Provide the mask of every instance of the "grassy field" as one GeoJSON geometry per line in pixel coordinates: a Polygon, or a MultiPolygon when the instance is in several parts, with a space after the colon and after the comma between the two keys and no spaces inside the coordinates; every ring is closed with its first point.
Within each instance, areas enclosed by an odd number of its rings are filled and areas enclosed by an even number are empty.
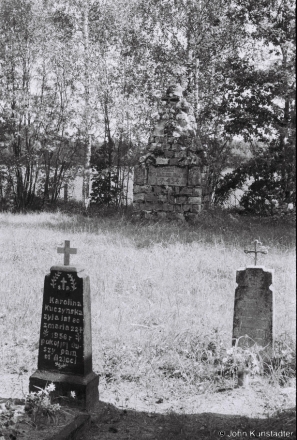
{"type": "Polygon", "coordinates": [[[197,225],[170,223],[134,222],[129,216],[121,215],[94,217],[56,213],[17,215],[0,213],[1,260],[0,283],[0,369],[16,374],[31,373],[36,369],[44,276],[52,266],[63,262],[56,250],[68,238],[79,253],[71,258],[72,263],[83,267],[90,276],[92,304],[93,369],[100,374],[100,398],[141,410],[144,405],[156,405],[156,396],[164,402],[164,411],[170,407],[168,395],[176,399],[182,394],[187,396],[214,391],[219,385],[211,379],[213,364],[209,348],[211,342],[217,351],[231,346],[233,312],[236,269],[252,264],[252,257],[244,254],[243,249],[256,238],[269,248],[269,254],[261,258],[260,263],[274,270],[275,312],[275,338],[290,346],[294,346],[296,289],[295,284],[295,228],[285,221],[275,222],[246,217],[237,217],[226,212],[211,211],[202,215],[197,225]],[[143,396],[133,393],[135,383],[143,396]]]}

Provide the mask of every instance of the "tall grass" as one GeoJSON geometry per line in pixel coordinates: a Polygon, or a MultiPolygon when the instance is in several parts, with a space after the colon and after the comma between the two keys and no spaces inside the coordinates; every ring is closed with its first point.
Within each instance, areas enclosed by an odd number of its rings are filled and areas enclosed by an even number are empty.
{"type": "Polygon", "coordinates": [[[92,304],[93,369],[101,374],[101,397],[111,382],[117,382],[117,391],[124,385],[129,388],[135,383],[143,389],[179,393],[203,392],[212,384],[208,379],[208,371],[200,367],[211,343],[228,349],[231,344],[236,269],[252,264],[252,257],[243,253],[243,249],[256,238],[269,248],[269,254],[259,261],[266,267],[274,269],[275,313],[275,338],[291,345],[295,334],[295,259],[294,228],[288,224],[266,223],[258,219],[235,217],[223,212],[211,212],[203,214],[195,226],[181,223],[136,222],[124,215],[91,218],[78,215],[67,215],[60,212],[22,215],[0,214],[1,260],[0,285],[0,356],[1,368],[16,372],[27,371],[31,373],[36,369],[44,276],[52,266],[62,262],[62,256],[57,254],[56,248],[69,238],[72,247],[78,247],[78,254],[70,257],[72,264],[82,266],[90,276],[92,304]]]}

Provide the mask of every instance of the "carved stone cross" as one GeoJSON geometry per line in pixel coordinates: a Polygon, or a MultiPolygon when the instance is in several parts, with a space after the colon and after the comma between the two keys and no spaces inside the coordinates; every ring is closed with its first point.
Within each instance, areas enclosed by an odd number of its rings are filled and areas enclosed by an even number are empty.
{"type": "Polygon", "coordinates": [[[69,240],[65,240],[65,243],[64,248],[62,248],[58,247],[57,250],[58,253],[63,253],[64,255],[64,265],[69,265],[70,263],[70,254],[77,254],[77,249],[75,248],[70,248],[70,242],[69,240]]]}
{"type": "Polygon", "coordinates": [[[255,260],[254,264],[256,267],[257,263],[257,256],[259,253],[266,254],[268,253],[268,250],[266,248],[262,247],[261,248],[262,244],[260,241],[256,240],[255,240],[251,243],[254,244],[254,249],[252,249],[244,250],[245,253],[254,253],[255,255],[255,260]],[[258,249],[258,244],[261,247],[259,248],[258,249]]]}
{"type": "Polygon", "coordinates": [[[67,282],[64,277],[61,281],[62,286],[62,290],[65,290],[65,284],[67,284],[67,282]]]}

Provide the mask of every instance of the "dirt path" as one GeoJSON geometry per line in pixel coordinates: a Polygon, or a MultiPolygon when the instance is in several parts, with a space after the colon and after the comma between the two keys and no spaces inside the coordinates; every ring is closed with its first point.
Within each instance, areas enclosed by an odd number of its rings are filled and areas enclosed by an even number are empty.
{"type": "MultiPolygon", "coordinates": [[[[218,393],[187,396],[182,396],[177,400],[158,397],[158,393],[148,396],[146,390],[140,390],[136,383],[125,382],[118,384],[112,384],[100,392],[100,401],[92,413],[92,422],[88,430],[80,440],[177,440],[215,440],[221,438],[283,438],[296,439],[295,426],[295,385],[284,388],[277,388],[270,387],[261,380],[253,380],[247,388],[225,389],[218,393]]],[[[27,391],[29,375],[5,374],[0,377],[0,397],[16,397],[23,398],[27,391]]]]}
{"type": "Polygon", "coordinates": [[[285,438],[296,439],[295,426],[295,398],[295,386],[277,390],[264,386],[261,381],[253,381],[248,388],[238,388],[226,390],[213,394],[190,396],[184,396],[177,401],[157,399],[154,403],[147,398],[144,391],[141,399],[141,390],[136,391],[131,385],[120,384],[115,391],[111,388],[101,393],[99,405],[92,414],[92,425],[82,440],[172,440],[202,440],[206,439],[213,440],[221,438],[258,438],[285,438]],[[119,408],[119,404],[125,395],[130,397],[126,399],[126,406],[134,403],[136,410],[126,407],[119,408]],[[259,436],[258,432],[264,432],[268,435],[259,436]],[[288,432],[287,438],[282,431],[288,432]],[[279,413],[275,414],[278,408],[279,413]]]}
{"type": "Polygon", "coordinates": [[[296,439],[295,424],[295,411],[289,410],[283,412],[268,419],[263,419],[246,417],[209,412],[194,415],[170,413],[166,415],[162,414],[131,411],[129,410],[120,410],[110,404],[100,402],[92,417],[92,422],[90,428],[80,440],[200,440],[214,440],[222,438],[276,438],[275,432],[279,438],[284,438],[283,431],[287,433],[287,438],[296,439]],[[264,431],[266,435],[259,436],[258,433],[264,431]]]}

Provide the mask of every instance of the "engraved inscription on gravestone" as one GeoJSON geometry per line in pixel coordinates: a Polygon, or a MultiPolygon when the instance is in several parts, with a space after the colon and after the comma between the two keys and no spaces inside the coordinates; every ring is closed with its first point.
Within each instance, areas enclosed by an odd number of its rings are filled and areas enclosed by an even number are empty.
{"type": "Polygon", "coordinates": [[[185,166],[184,168],[172,166],[162,167],[156,167],[150,166],[149,170],[148,179],[148,185],[166,185],[183,186],[187,186],[187,169],[185,166]]]}
{"type": "Polygon", "coordinates": [[[59,370],[65,373],[86,374],[84,362],[84,352],[83,348],[84,336],[84,314],[82,290],[82,279],[78,277],[76,272],[64,272],[56,270],[52,270],[49,276],[46,277],[44,289],[44,295],[41,325],[41,333],[38,366],[39,370],[59,370]]]}

